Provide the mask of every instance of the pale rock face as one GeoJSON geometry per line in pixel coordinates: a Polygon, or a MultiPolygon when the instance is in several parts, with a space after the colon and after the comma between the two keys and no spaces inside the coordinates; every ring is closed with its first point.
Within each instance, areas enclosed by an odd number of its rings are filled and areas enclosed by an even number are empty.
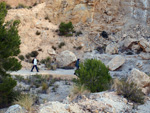
{"type": "Polygon", "coordinates": [[[127,14],[133,18],[138,20],[142,22],[149,23],[150,21],[149,15],[150,15],[149,11],[150,9],[149,10],[150,5],[148,4],[150,4],[150,0],[121,0],[121,2],[120,2],[122,7],[126,12],[127,14]]]}
{"type": "Polygon", "coordinates": [[[134,42],[137,42],[137,39],[127,38],[124,40],[124,47],[128,47],[127,48],[131,46],[134,42]]]}
{"type": "Polygon", "coordinates": [[[146,53],[142,52],[139,56],[144,60],[150,60],[150,53],[146,53]]]}
{"type": "Polygon", "coordinates": [[[55,50],[51,48],[52,49],[47,50],[48,54],[51,55],[56,55],[56,54],[55,50]]]}
{"type": "Polygon", "coordinates": [[[70,51],[67,50],[62,52],[56,57],[56,62],[57,60],[58,64],[60,67],[67,66],[73,62],[77,60],[77,59],[74,53],[70,51]]]}
{"type": "Polygon", "coordinates": [[[0,2],[3,1],[4,1],[12,7],[15,7],[19,5],[20,4],[22,4],[26,6],[31,6],[35,4],[36,3],[41,3],[45,1],[46,0],[0,0],[0,2]]]}
{"type": "MultiPolygon", "coordinates": [[[[132,68],[131,74],[129,76],[127,81],[131,83],[132,82],[136,84],[138,84],[136,85],[140,88],[143,88],[148,84],[150,83],[150,77],[146,74],[143,72],[139,71],[139,70],[134,68],[133,70],[132,68]]],[[[145,90],[144,92],[146,92],[145,90]]]]}
{"type": "Polygon", "coordinates": [[[139,45],[144,51],[145,52],[150,52],[150,41],[149,43],[146,39],[142,38],[139,40],[139,45]]]}
{"type": "Polygon", "coordinates": [[[118,52],[118,45],[113,43],[109,44],[106,48],[106,53],[109,54],[117,54],[118,52]]]}
{"type": "Polygon", "coordinates": [[[25,113],[25,109],[24,111],[23,109],[20,105],[16,104],[17,105],[10,106],[6,112],[4,113],[25,113]]]}
{"type": "Polygon", "coordinates": [[[114,57],[107,65],[111,71],[113,71],[117,69],[125,63],[125,58],[119,55],[118,55],[114,57]]]}
{"type": "Polygon", "coordinates": [[[75,104],[73,105],[65,104],[55,101],[57,102],[50,102],[46,104],[48,105],[44,105],[40,107],[38,113],[68,113],[73,112],[82,113],[83,111],[79,109],[79,106],[75,104]]]}

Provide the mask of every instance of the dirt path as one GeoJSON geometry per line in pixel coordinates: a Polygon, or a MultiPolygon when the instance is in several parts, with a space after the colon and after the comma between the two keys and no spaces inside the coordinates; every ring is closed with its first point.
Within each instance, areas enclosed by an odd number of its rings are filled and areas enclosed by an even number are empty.
{"type": "Polygon", "coordinates": [[[43,70],[39,72],[36,72],[34,69],[34,72],[30,72],[30,70],[22,70],[11,72],[9,73],[12,75],[18,75],[26,77],[29,76],[38,74],[39,75],[51,75],[55,78],[68,79],[72,79],[77,77],[74,75],[74,71],[76,71],[74,69],[68,70],[61,69],[57,69],[57,70],[52,71],[54,70],[43,70]]]}

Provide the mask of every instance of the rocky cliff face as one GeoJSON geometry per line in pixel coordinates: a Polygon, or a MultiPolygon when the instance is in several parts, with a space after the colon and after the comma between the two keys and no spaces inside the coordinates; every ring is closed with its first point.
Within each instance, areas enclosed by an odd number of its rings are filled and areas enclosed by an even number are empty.
{"type": "Polygon", "coordinates": [[[47,11],[46,11],[48,16],[50,20],[51,21],[55,23],[59,23],[63,21],[72,21],[74,25],[75,24],[79,25],[82,24],[87,24],[95,26],[100,26],[103,28],[108,29],[106,28],[107,24],[110,28],[113,28],[109,26],[113,26],[114,24],[120,26],[118,25],[123,25],[123,20],[120,24],[119,20],[122,20],[121,15],[119,9],[119,5],[120,1],[118,0],[75,0],[77,1],[71,0],[47,0],[46,2],[47,6],[46,7],[47,11]]]}
{"type": "Polygon", "coordinates": [[[129,19],[130,18],[135,20],[133,21],[137,20],[146,24],[149,24],[150,20],[150,16],[149,9],[150,0],[74,0],[47,0],[46,3],[47,14],[50,20],[55,23],[59,23],[63,21],[72,21],[73,23],[78,25],[83,24],[88,24],[92,26],[96,26],[102,29],[104,29],[108,31],[114,31],[112,32],[120,31],[121,27],[124,26],[125,23],[129,22],[133,23],[130,21],[128,21],[129,19]]]}
{"type": "Polygon", "coordinates": [[[121,0],[121,4],[123,7],[123,8],[126,12],[126,14],[133,18],[145,23],[148,24],[150,23],[150,11],[149,13],[150,9],[150,0],[121,0]]]}

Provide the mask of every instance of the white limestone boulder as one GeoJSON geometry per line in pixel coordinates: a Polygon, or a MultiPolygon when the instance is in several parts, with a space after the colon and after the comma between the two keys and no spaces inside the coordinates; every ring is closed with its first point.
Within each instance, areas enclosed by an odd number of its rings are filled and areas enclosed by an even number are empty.
{"type": "Polygon", "coordinates": [[[62,67],[67,66],[73,62],[77,60],[76,55],[72,52],[68,50],[61,52],[56,58],[57,63],[58,62],[59,67],[62,67]]]}
{"type": "Polygon", "coordinates": [[[125,58],[119,55],[118,55],[114,57],[107,65],[111,71],[113,71],[117,69],[122,66],[125,62],[125,58]]]}

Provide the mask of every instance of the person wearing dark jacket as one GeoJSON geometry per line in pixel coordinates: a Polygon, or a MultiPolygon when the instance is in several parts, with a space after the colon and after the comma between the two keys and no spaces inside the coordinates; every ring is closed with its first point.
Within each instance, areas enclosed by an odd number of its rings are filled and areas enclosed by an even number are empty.
{"type": "Polygon", "coordinates": [[[76,69],[78,70],[79,68],[80,59],[77,59],[76,63],[75,64],[76,69]]]}

